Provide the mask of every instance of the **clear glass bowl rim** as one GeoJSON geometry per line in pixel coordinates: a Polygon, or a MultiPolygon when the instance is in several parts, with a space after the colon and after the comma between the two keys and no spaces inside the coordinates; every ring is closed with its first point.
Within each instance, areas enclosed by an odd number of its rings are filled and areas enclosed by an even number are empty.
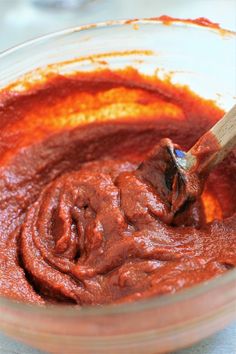
{"type": "MultiPolygon", "coordinates": [[[[44,306],[34,305],[27,303],[20,302],[0,295],[0,305],[12,308],[16,310],[43,315],[43,314],[55,317],[81,317],[112,315],[125,313],[125,314],[147,310],[154,308],[166,306],[171,304],[175,304],[195,298],[216,288],[219,288],[231,282],[236,281],[236,270],[233,269],[220,276],[203,283],[184,290],[180,291],[175,294],[169,294],[158,297],[155,297],[130,303],[112,305],[83,307],[50,305],[44,306]]],[[[51,33],[23,43],[6,50],[0,53],[0,64],[8,55],[27,48],[33,45],[38,44],[52,40],[56,38],[65,36],[75,32],[86,31],[108,27],[109,28],[127,25],[142,25],[155,24],[159,26],[166,25],[162,19],[156,18],[146,18],[142,19],[131,19],[114,20],[73,27],[51,33]]],[[[213,31],[221,37],[225,35],[234,36],[236,41],[236,31],[229,30],[221,28],[208,27],[199,23],[187,22],[184,20],[175,18],[169,20],[168,26],[177,26],[186,27],[186,30],[191,27],[195,27],[200,30],[205,31],[213,31]]]]}

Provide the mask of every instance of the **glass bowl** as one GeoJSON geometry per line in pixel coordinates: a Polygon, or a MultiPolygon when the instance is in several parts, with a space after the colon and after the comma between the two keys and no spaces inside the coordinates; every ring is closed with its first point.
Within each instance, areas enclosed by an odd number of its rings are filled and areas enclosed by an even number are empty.
{"type": "MultiPolygon", "coordinates": [[[[0,55],[0,90],[6,87],[13,91],[21,91],[26,89],[28,85],[42,79],[42,68],[50,64],[47,71],[66,74],[76,71],[88,71],[106,67],[118,69],[130,66],[145,74],[156,75],[161,78],[170,75],[172,82],[187,85],[202,97],[216,100],[219,106],[226,110],[235,102],[236,84],[236,33],[215,28],[207,28],[197,24],[174,21],[166,23],[157,19],[146,20],[115,21],[73,28],[32,41],[10,50],[0,55]],[[24,75],[24,81],[20,80],[24,75]]],[[[232,270],[221,276],[173,295],[168,295],[130,304],[77,309],[70,307],[49,306],[44,308],[18,302],[0,297],[0,329],[10,336],[43,350],[54,353],[156,353],[172,351],[190,345],[222,328],[236,317],[236,270],[232,270]]]]}

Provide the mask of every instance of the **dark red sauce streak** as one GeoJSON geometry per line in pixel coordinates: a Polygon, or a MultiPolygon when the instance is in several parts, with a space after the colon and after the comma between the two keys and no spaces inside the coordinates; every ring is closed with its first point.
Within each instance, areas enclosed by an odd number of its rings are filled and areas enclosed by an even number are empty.
{"type": "Polygon", "coordinates": [[[194,19],[185,19],[172,17],[165,15],[161,15],[163,16],[152,18],[158,20],[163,21],[164,24],[168,25],[174,22],[180,22],[184,23],[195,24],[205,27],[220,29],[221,29],[219,23],[215,23],[206,18],[202,17],[201,17],[194,19]]]}

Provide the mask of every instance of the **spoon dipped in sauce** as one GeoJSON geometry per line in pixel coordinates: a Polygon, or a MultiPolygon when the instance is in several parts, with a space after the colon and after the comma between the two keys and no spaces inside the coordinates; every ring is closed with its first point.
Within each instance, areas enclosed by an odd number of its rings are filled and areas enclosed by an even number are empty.
{"type": "Polygon", "coordinates": [[[187,152],[183,151],[178,145],[173,143],[170,139],[162,139],[159,144],[149,157],[139,168],[139,173],[151,182],[152,185],[156,186],[161,197],[168,202],[170,213],[168,222],[175,223],[183,214],[197,199],[202,193],[205,181],[211,170],[219,164],[236,145],[236,104],[232,109],[208,131],[202,136],[198,140],[192,148],[187,152]]]}
{"type": "Polygon", "coordinates": [[[173,215],[176,215],[186,209],[202,192],[205,180],[210,171],[220,163],[236,145],[236,105],[234,105],[232,109],[227,113],[208,131],[202,136],[198,140],[192,148],[187,152],[182,151],[178,146],[174,144],[168,139],[164,139],[162,144],[166,144],[166,148],[169,156],[169,160],[165,172],[165,177],[167,186],[170,192],[169,198],[171,203],[171,207],[173,215]]]}

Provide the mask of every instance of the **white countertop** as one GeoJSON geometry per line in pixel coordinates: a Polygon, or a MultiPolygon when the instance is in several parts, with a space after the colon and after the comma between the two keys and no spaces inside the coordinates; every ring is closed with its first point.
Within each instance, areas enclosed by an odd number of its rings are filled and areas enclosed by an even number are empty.
{"type": "MultiPolygon", "coordinates": [[[[30,0],[0,0],[0,51],[1,51],[32,38],[61,29],[77,25],[111,19],[146,17],[152,17],[164,14],[176,17],[187,18],[206,17],[215,22],[219,22],[221,26],[230,29],[236,30],[236,0],[84,0],[82,5],[78,10],[68,11],[57,10],[57,11],[37,9],[29,5],[30,0]]],[[[176,352],[175,354],[236,354],[236,322],[219,333],[197,344],[191,348],[176,352]]],[[[30,348],[22,344],[16,342],[0,334],[0,354],[40,354],[41,352],[30,348]]]]}

